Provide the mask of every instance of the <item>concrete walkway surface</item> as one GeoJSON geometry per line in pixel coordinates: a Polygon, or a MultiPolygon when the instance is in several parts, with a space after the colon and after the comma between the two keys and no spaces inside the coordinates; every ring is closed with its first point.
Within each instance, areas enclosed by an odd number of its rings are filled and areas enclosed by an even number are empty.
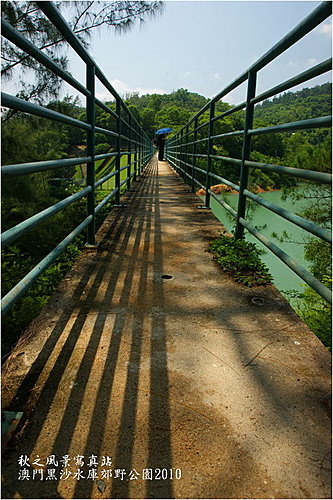
{"type": "Polygon", "coordinates": [[[112,210],[98,233],[98,250],[86,249],[54,295],[49,305],[31,327],[24,342],[16,348],[4,367],[3,384],[4,408],[24,411],[25,424],[3,454],[3,498],[330,498],[330,354],[295,314],[274,287],[245,288],[221,272],[207,251],[211,239],[219,235],[223,228],[210,211],[199,209],[200,201],[165,162],[160,162],[154,157],[131,192],[122,197],[127,207],[112,210]]]}

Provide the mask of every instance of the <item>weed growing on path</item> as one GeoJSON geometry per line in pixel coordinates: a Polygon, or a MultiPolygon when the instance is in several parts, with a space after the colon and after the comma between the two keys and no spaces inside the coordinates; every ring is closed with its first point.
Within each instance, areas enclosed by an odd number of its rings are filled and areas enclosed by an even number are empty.
{"type": "Polygon", "coordinates": [[[213,253],[214,259],[218,262],[222,269],[230,274],[234,280],[243,284],[249,287],[261,285],[266,285],[272,283],[272,277],[268,269],[258,256],[261,252],[255,244],[242,240],[237,240],[227,236],[222,235],[213,241],[210,245],[209,251],[213,253]]]}

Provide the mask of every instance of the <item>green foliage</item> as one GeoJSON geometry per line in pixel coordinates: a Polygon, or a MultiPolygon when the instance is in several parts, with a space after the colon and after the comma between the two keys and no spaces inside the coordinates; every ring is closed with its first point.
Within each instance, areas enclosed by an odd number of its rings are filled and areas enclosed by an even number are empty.
{"type": "MultiPolygon", "coordinates": [[[[277,157],[281,158],[284,153],[284,145],[283,134],[276,133],[274,134],[265,134],[254,136],[251,141],[252,149],[260,153],[264,154],[268,156],[277,157]]],[[[269,126],[271,124],[267,121],[262,119],[255,119],[254,121],[253,128],[264,128],[269,126]]]]}
{"type": "Polygon", "coordinates": [[[101,143],[97,145],[96,144],[95,151],[95,155],[103,154],[109,152],[110,147],[109,144],[105,143],[101,143]]]}
{"type": "MultiPolygon", "coordinates": [[[[69,245],[62,255],[41,275],[23,297],[16,302],[2,318],[2,350],[3,354],[7,354],[19,338],[23,331],[27,326],[40,312],[49,299],[51,295],[62,279],[72,266],[79,253],[79,247],[82,243],[82,237],[79,237],[75,243],[69,245]]],[[[16,245],[8,248],[2,252],[2,273],[3,277],[2,284],[2,291],[4,295],[37,263],[27,254],[23,254],[16,245]]]]}
{"type": "Polygon", "coordinates": [[[262,119],[271,125],[287,122],[291,122],[318,117],[329,115],[331,114],[331,105],[332,85],[330,82],[310,88],[305,88],[296,92],[289,91],[278,97],[274,97],[273,99],[264,101],[255,107],[255,118],[262,119]]]}
{"type": "MultiPolygon", "coordinates": [[[[111,29],[117,32],[125,32],[129,30],[138,22],[142,23],[162,13],[164,8],[163,4],[160,0],[148,1],[128,1],[114,0],[109,2],[56,2],[57,9],[60,9],[72,30],[78,37],[83,45],[87,47],[92,30],[111,29]]],[[[68,58],[60,53],[68,47],[66,42],[55,26],[43,13],[34,2],[21,0],[17,1],[6,0],[1,2],[2,17],[20,32],[62,68],[67,70],[68,58]]],[[[26,57],[26,53],[15,46],[4,38],[2,42],[2,64],[1,71],[2,77],[8,80],[15,79],[19,87],[18,96],[28,100],[33,99],[42,104],[45,99],[58,95],[62,81],[56,74],[31,57],[26,57]]]]}
{"type": "MultiPolygon", "coordinates": [[[[2,159],[4,165],[85,155],[85,133],[80,129],[41,118],[18,113],[6,121],[2,129],[2,159]]],[[[2,219],[3,230],[10,228],[80,189],[79,182],[85,176],[84,165],[17,177],[3,180],[2,219]],[[63,177],[66,181],[64,187],[52,189],[50,180],[54,177],[63,177]]],[[[21,238],[3,253],[2,287],[5,294],[75,227],[81,222],[86,210],[86,200],[81,198],[21,238]]],[[[251,157],[253,161],[328,172],[331,170],[331,136],[325,128],[285,134],[260,135],[253,137],[251,157]]],[[[168,126],[176,132],[208,102],[206,98],[185,89],[180,89],[170,94],[140,96],[134,93],[126,99],[134,116],[153,138],[156,129],[168,126]]],[[[3,338],[7,350],[14,343],[27,325],[40,311],[79,251],[80,241],[76,241],[46,272],[20,301],[4,316],[3,338]]],[[[296,93],[290,92],[256,107],[255,127],[308,118],[309,108],[315,117],[329,114],[331,104],[330,83],[296,93]]],[[[267,270],[258,257],[259,252],[253,244],[222,237],[211,246],[214,257],[226,271],[232,273],[237,281],[249,286],[269,283],[271,278],[267,270]]],[[[328,338],[329,322],[325,304],[319,305],[317,294],[306,289],[301,298],[300,314],[314,331],[320,330],[323,337],[328,338]]],[[[330,228],[330,194],[326,187],[309,185],[308,196],[313,198],[313,206],[301,215],[325,227],[330,228]]],[[[330,250],[327,244],[312,237],[306,244],[306,258],[312,262],[312,272],[321,282],[330,272],[330,250]]],[[[292,189],[296,182],[294,178],[258,169],[250,169],[250,188],[261,187],[265,189],[283,188],[292,196],[292,189]]],[[[86,122],[86,113],[77,99],[66,97],[61,101],[53,101],[48,104],[49,108],[86,122]]],[[[214,142],[214,154],[240,158],[242,149],[242,137],[228,136],[214,142]]],[[[221,134],[243,129],[244,112],[241,111],[214,122],[214,134],[221,134]]],[[[213,160],[212,168],[215,173],[238,184],[239,179],[239,167],[224,161],[213,160]]],[[[96,133],[96,155],[112,151],[116,144],[113,136],[96,133]]],[[[100,107],[96,107],[96,125],[102,128],[115,130],[116,124],[115,118],[100,107]]],[[[96,179],[100,178],[114,168],[115,158],[96,161],[96,179]]],[[[110,204],[106,204],[98,213],[97,228],[109,210],[110,204]]],[[[227,103],[217,102],[216,113],[221,113],[231,108],[227,103]]],[[[97,204],[105,196],[104,185],[96,193],[97,204]]],[[[206,154],[207,143],[198,143],[197,153],[206,154]]],[[[199,117],[199,125],[206,123],[210,117],[208,111],[199,117]]],[[[205,170],[207,161],[203,158],[197,158],[197,166],[205,170]]],[[[199,129],[198,139],[206,137],[208,126],[199,129]]],[[[108,102],[108,106],[115,111],[115,102],[108,102]]],[[[124,123],[121,133],[127,136],[127,129],[124,123]]],[[[205,182],[205,174],[201,180],[205,182]]]]}
{"type": "MultiPolygon", "coordinates": [[[[280,189],[289,187],[293,187],[297,185],[297,181],[294,177],[288,176],[275,172],[270,172],[259,169],[251,168],[250,172],[249,183],[250,189],[253,188],[260,187],[265,190],[280,189]]],[[[266,155],[257,151],[252,151],[251,153],[250,160],[260,163],[265,163],[277,165],[286,165],[286,161],[278,157],[273,157],[266,154],[266,155]]]]}
{"type": "MultiPolygon", "coordinates": [[[[304,290],[302,293],[294,291],[288,291],[284,292],[287,298],[297,299],[296,304],[294,304],[294,308],[299,315],[327,348],[331,351],[332,347],[332,308],[330,304],[319,296],[313,289],[306,285],[304,285],[304,290]]],[[[331,288],[331,281],[330,277],[326,275],[322,280],[325,285],[331,288]]]]}
{"type": "Polygon", "coordinates": [[[139,96],[137,92],[127,96],[126,102],[135,117],[153,139],[156,130],[160,128],[168,127],[172,128],[174,132],[178,131],[190,118],[194,114],[208,102],[206,98],[197,94],[184,89],[179,89],[169,94],[160,95],[156,94],[139,96]]]}
{"type": "Polygon", "coordinates": [[[303,133],[294,133],[286,142],[286,150],[285,154],[286,164],[291,167],[300,168],[330,173],[331,171],[332,146],[331,133],[327,131],[325,137],[322,137],[322,131],[314,131],[311,136],[311,138],[303,133]]]}
{"type": "MultiPolygon", "coordinates": [[[[288,291],[284,292],[287,298],[293,299],[293,306],[299,315],[323,343],[327,348],[331,350],[332,312],[331,306],[312,289],[305,284],[303,293],[292,291],[288,291]]],[[[330,186],[309,183],[302,195],[302,198],[306,198],[308,202],[312,202],[305,210],[301,211],[300,215],[331,231],[331,205],[332,199],[330,186]]],[[[305,258],[311,263],[310,268],[311,273],[328,288],[332,289],[332,270],[331,245],[323,240],[313,237],[309,237],[305,243],[304,252],[305,258]]],[[[299,196],[295,192],[288,190],[289,196],[299,199],[299,196]]],[[[323,167],[327,169],[327,163],[323,167]]],[[[286,235],[284,238],[289,239],[286,235]]]]}
{"type": "Polygon", "coordinates": [[[210,250],[213,254],[214,258],[219,264],[223,270],[231,274],[234,280],[243,284],[249,287],[262,285],[266,285],[272,282],[272,278],[267,267],[262,262],[258,256],[260,251],[255,244],[242,240],[237,240],[226,236],[222,235],[210,244],[210,250]]]}
{"type": "Polygon", "coordinates": [[[155,132],[154,122],[155,118],[155,110],[151,108],[147,107],[142,110],[141,115],[141,122],[142,126],[147,132],[151,137],[153,137],[155,132]]]}

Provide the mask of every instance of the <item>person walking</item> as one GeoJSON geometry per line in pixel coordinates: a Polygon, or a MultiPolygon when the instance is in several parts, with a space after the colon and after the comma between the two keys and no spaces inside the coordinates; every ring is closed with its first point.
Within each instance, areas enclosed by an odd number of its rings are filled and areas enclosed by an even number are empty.
{"type": "Polygon", "coordinates": [[[157,134],[156,137],[156,144],[158,148],[158,159],[159,161],[163,161],[164,159],[164,150],[166,138],[166,134],[157,134]]]}

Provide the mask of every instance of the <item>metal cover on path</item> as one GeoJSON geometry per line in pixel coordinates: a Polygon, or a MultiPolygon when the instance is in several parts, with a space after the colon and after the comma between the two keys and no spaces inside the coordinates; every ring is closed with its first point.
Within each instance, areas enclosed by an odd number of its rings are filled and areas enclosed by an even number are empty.
{"type": "Polygon", "coordinates": [[[218,268],[208,250],[210,242],[225,229],[209,210],[197,211],[198,199],[195,194],[186,193],[168,164],[154,159],[150,162],[134,197],[127,195],[121,200],[129,205],[125,211],[112,210],[99,230],[96,239],[98,251],[83,252],[34,324],[34,332],[24,346],[25,356],[19,356],[22,347],[18,346],[3,365],[3,408],[23,408],[27,423],[17,439],[8,445],[3,462],[2,498],[127,499],[150,498],[225,499],[254,498],[331,498],[331,476],[329,459],[331,446],[331,423],[328,402],[331,386],[330,354],[273,286],[249,288],[235,282],[218,268]],[[18,459],[23,453],[32,463],[53,463],[47,474],[51,479],[55,468],[56,480],[42,480],[30,469],[30,480],[21,480],[18,459]],[[67,472],[62,466],[64,458],[71,459],[67,472]]]}

